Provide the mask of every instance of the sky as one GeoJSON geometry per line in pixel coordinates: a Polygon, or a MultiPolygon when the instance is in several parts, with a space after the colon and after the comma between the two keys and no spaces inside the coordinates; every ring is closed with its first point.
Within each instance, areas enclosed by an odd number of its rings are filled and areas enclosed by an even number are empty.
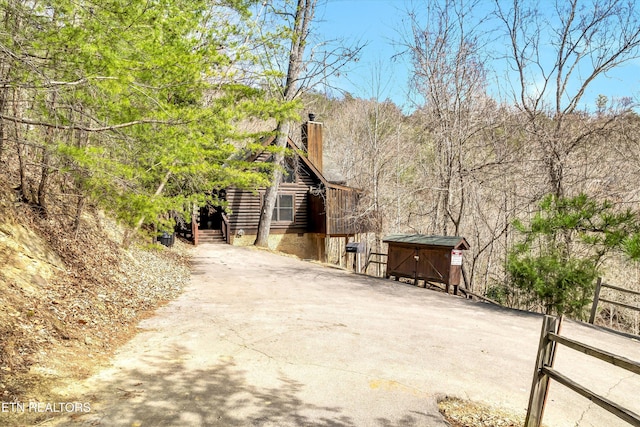
{"type": "Polygon", "coordinates": [[[366,44],[358,62],[349,66],[347,72],[336,79],[334,84],[355,96],[365,98],[392,99],[399,107],[407,104],[409,69],[410,64],[407,57],[396,57],[401,48],[397,45],[402,29],[401,21],[406,15],[404,3],[402,0],[328,0],[318,2],[315,25],[319,38],[327,40],[342,39],[346,45],[366,44]],[[380,84],[371,83],[380,80],[380,84]],[[374,77],[382,74],[381,78],[374,77]]]}
{"type": "MultiPolygon", "coordinates": [[[[350,66],[347,72],[333,80],[333,84],[357,97],[364,98],[390,99],[406,111],[412,110],[414,104],[408,97],[411,66],[408,56],[397,56],[402,50],[399,42],[406,31],[407,11],[409,0],[319,0],[314,22],[318,39],[325,40],[342,39],[347,45],[357,43],[366,43],[358,62],[350,66]]],[[[583,98],[583,106],[589,109],[594,108],[597,95],[602,94],[611,99],[628,96],[636,97],[640,101],[640,59],[635,61],[602,77],[593,83],[590,90],[583,98]]],[[[492,64],[496,67],[506,67],[506,64],[492,64]]],[[[536,82],[531,81],[531,85],[535,86],[536,82]]]]}

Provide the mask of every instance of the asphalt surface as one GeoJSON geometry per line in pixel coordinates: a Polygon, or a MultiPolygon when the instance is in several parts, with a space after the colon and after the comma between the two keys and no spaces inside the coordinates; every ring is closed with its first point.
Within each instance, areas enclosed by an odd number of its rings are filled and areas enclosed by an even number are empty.
{"type": "MultiPolygon", "coordinates": [[[[139,325],[139,333],[117,352],[112,365],[77,387],[77,400],[91,402],[91,412],[56,421],[59,425],[158,426],[447,426],[436,408],[436,398],[446,395],[474,400],[519,413],[526,413],[542,319],[540,315],[505,309],[391,281],[363,276],[251,248],[240,248],[223,245],[203,245],[196,248],[191,284],[182,295],[139,325]]],[[[566,349],[559,349],[555,367],[578,381],[640,413],[640,377],[566,349]]],[[[607,426],[626,425],[560,384],[552,384],[544,417],[546,426],[607,426]]],[[[640,361],[640,342],[572,322],[564,322],[562,334],[625,356],[640,361]]]]}

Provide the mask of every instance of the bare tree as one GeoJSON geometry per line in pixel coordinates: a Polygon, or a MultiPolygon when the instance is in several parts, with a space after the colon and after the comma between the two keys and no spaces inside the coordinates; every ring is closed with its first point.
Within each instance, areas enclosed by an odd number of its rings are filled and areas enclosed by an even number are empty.
{"type": "Polygon", "coordinates": [[[432,229],[438,233],[458,235],[466,201],[466,173],[476,160],[468,154],[482,132],[492,125],[487,113],[493,108],[492,102],[486,94],[485,64],[481,54],[482,42],[476,29],[479,23],[471,24],[470,16],[477,2],[467,2],[460,0],[447,0],[443,2],[429,2],[425,7],[426,15],[424,19],[415,12],[410,12],[411,38],[406,41],[413,63],[413,84],[423,101],[418,113],[425,129],[423,143],[430,146],[434,162],[427,166],[435,168],[436,181],[431,190],[436,200],[432,217],[432,229]]]}
{"type": "MultiPolygon", "coordinates": [[[[284,10],[274,9],[274,14],[293,17],[291,26],[288,30],[290,43],[285,78],[281,85],[272,85],[272,90],[276,91],[276,98],[285,103],[295,101],[303,93],[336,72],[358,55],[361,47],[351,48],[340,46],[323,50],[318,44],[312,48],[310,54],[306,56],[306,47],[310,40],[311,28],[318,0],[295,0],[295,11],[289,14],[286,10],[290,0],[284,0],[284,10]]],[[[280,149],[273,156],[274,169],[271,178],[271,184],[266,190],[259,221],[255,245],[264,247],[268,246],[268,240],[271,224],[273,211],[277,199],[279,184],[282,178],[282,168],[284,160],[284,151],[294,120],[290,117],[285,117],[278,120],[277,124],[275,146],[280,149]]],[[[270,70],[278,70],[277,55],[267,54],[265,67],[270,70]]]]}
{"type": "Polygon", "coordinates": [[[487,17],[476,16],[480,1],[447,0],[442,2],[426,2],[425,7],[408,12],[410,28],[404,42],[412,59],[413,67],[412,85],[419,101],[418,109],[413,118],[421,130],[416,139],[416,154],[420,160],[417,165],[425,179],[421,188],[415,190],[416,199],[414,221],[427,224],[421,228],[435,234],[466,236],[472,245],[471,262],[466,262],[463,271],[465,284],[469,288],[476,268],[482,264],[486,266],[489,261],[481,259],[493,248],[493,243],[506,232],[508,219],[501,213],[504,207],[503,191],[495,184],[497,173],[513,155],[513,151],[505,148],[506,140],[495,131],[502,125],[498,122],[499,107],[487,94],[487,71],[486,42],[480,29],[487,17]],[[480,196],[489,192],[489,186],[497,187],[498,192],[491,192],[489,198],[480,196]]]}
{"type": "MultiPolygon", "coordinates": [[[[291,45],[286,80],[282,88],[282,100],[286,102],[294,100],[299,94],[299,81],[302,71],[305,49],[309,32],[309,27],[314,15],[316,0],[298,0],[292,28],[291,45]]],[[[291,127],[291,119],[286,119],[278,122],[275,144],[281,150],[274,154],[274,167],[271,185],[266,189],[263,206],[261,211],[255,245],[264,247],[268,247],[268,240],[272,219],[272,214],[276,202],[279,185],[282,178],[282,167],[284,160],[284,154],[291,127]]]]}
{"type": "Polygon", "coordinates": [[[533,143],[540,153],[546,176],[544,180],[549,192],[559,197],[564,196],[570,186],[575,185],[575,178],[567,168],[573,155],[596,135],[604,135],[612,131],[621,116],[634,106],[628,99],[620,101],[607,117],[600,120],[585,120],[583,98],[596,79],[605,77],[608,72],[640,56],[640,8],[633,2],[618,0],[593,0],[584,4],[575,0],[554,2],[550,5],[537,2],[515,1],[507,6],[501,1],[496,1],[496,15],[503,27],[509,48],[505,56],[516,77],[508,90],[512,101],[527,120],[523,124],[533,143]]]}
{"type": "Polygon", "coordinates": [[[375,99],[365,100],[351,98],[334,107],[333,118],[325,123],[327,130],[331,135],[331,143],[326,152],[337,165],[341,176],[353,187],[363,189],[357,214],[368,219],[373,233],[373,252],[381,252],[382,236],[391,231],[399,232],[403,222],[405,202],[410,191],[407,187],[409,178],[403,173],[412,167],[409,137],[406,119],[398,107],[389,101],[380,102],[375,99]]]}

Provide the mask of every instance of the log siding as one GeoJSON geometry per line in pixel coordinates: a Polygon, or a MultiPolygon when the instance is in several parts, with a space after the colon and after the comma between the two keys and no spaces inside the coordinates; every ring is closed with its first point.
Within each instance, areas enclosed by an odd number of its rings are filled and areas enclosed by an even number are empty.
{"type": "MultiPolygon", "coordinates": [[[[289,138],[289,147],[295,154],[287,159],[288,169],[294,171],[295,175],[293,182],[282,182],[279,186],[279,195],[290,194],[294,196],[294,221],[272,221],[270,233],[311,233],[330,236],[349,236],[366,230],[361,221],[356,216],[359,192],[347,186],[329,183],[318,169],[289,138]]],[[[227,191],[229,233],[233,235],[242,234],[252,235],[257,233],[258,225],[266,188],[259,188],[255,192],[230,187],[227,191]]],[[[270,161],[271,154],[266,151],[255,155],[251,161],[260,162],[270,161]]],[[[264,142],[265,146],[271,143],[271,139],[264,142]]]]}

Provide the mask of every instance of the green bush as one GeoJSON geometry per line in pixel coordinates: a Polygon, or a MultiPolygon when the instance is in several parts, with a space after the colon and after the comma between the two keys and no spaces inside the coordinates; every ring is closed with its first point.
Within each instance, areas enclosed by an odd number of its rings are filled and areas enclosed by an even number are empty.
{"type": "Polygon", "coordinates": [[[603,258],[611,251],[624,251],[630,258],[636,253],[640,254],[638,232],[639,228],[637,215],[629,210],[617,210],[609,202],[597,202],[582,194],[573,198],[557,198],[550,195],[543,200],[528,226],[516,221],[514,225],[523,235],[523,241],[512,248],[508,253],[506,267],[509,287],[520,292],[528,305],[538,305],[546,314],[564,314],[576,318],[584,318],[585,308],[592,300],[595,283],[603,258]]]}

